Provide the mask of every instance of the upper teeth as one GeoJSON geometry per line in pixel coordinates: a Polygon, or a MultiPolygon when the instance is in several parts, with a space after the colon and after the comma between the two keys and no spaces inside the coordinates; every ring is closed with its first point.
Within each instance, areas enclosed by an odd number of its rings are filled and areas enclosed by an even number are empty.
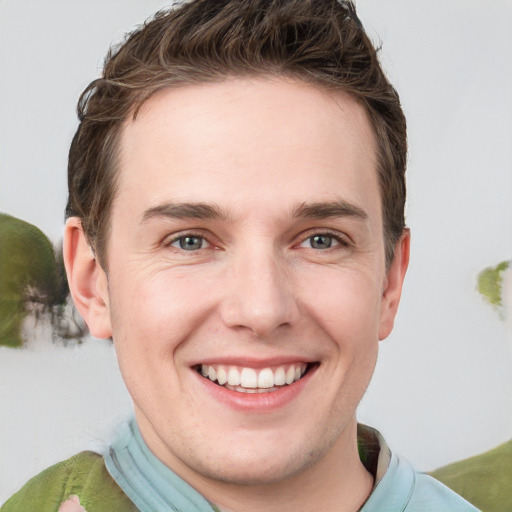
{"type": "Polygon", "coordinates": [[[238,386],[245,388],[259,388],[266,389],[278,386],[288,385],[300,379],[305,372],[307,367],[306,363],[297,363],[270,368],[270,367],[257,370],[249,367],[242,367],[218,365],[201,365],[201,374],[208,379],[221,385],[238,386]]]}

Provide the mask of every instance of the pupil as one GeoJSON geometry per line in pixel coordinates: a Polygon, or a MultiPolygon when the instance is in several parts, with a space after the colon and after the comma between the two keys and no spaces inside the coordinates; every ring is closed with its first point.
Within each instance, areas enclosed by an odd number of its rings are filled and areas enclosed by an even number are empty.
{"type": "Polygon", "coordinates": [[[181,249],[188,250],[196,250],[201,248],[202,246],[202,240],[200,237],[188,236],[180,239],[180,245],[181,249]]]}
{"type": "Polygon", "coordinates": [[[327,235],[316,235],[312,237],[311,238],[311,246],[314,248],[323,249],[330,248],[332,244],[332,237],[327,235]]]}

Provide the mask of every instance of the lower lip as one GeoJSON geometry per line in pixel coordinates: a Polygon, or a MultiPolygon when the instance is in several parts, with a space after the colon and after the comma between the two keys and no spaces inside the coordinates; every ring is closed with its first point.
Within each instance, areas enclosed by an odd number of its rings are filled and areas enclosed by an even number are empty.
{"type": "Polygon", "coordinates": [[[203,377],[193,370],[200,382],[206,390],[213,398],[234,409],[254,413],[270,411],[284,407],[295,399],[300,394],[316,372],[317,366],[313,366],[308,371],[301,379],[290,385],[287,385],[275,391],[258,393],[246,393],[230,390],[214,383],[208,379],[203,377]]]}

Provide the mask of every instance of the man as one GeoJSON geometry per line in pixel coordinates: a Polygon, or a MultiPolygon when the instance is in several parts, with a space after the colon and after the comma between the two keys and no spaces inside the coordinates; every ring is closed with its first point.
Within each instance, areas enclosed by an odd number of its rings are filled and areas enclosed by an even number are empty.
{"type": "Polygon", "coordinates": [[[392,329],[409,257],[409,233],[404,224],[406,142],[405,121],[396,93],[385,77],[352,4],[330,0],[197,0],[157,16],[108,56],[103,76],[87,88],[79,103],[80,125],[70,150],[68,203],[64,255],[72,297],[94,336],[113,339],[121,371],[134,403],[135,417],[103,456],[85,452],[40,474],[5,504],[3,511],[36,510],[244,511],[468,511],[476,509],[430,477],[418,474],[388,449],[379,433],[356,423],[356,409],[372,375],[379,343],[392,329]]]}

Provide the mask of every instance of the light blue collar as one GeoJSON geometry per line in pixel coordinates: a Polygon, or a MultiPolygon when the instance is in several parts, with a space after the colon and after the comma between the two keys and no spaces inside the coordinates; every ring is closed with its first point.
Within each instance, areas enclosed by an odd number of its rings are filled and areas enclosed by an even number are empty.
{"type": "Polygon", "coordinates": [[[389,464],[384,475],[374,488],[371,494],[360,511],[363,512],[405,511],[411,499],[415,485],[416,475],[413,469],[407,461],[398,458],[395,454],[391,454],[389,464]]]}
{"type": "Polygon", "coordinates": [[[118,436],[104,457],[106,467],[113,478],[125,493],[142,512],[167,512],[171,511],[180,512],[213,512],[218,510],[192,487],[179,477],[166,466],[151,452],[142,438],[135,421],[133,419],[129,424],[124,425],[118,436]]]}

